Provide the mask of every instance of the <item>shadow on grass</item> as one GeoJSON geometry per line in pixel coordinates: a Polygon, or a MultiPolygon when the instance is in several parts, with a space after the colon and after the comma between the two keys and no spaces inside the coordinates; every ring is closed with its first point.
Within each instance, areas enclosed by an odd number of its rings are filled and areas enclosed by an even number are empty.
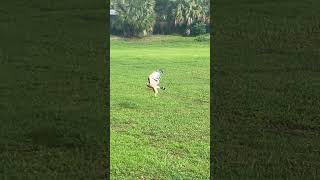
{"type": "Polygon", "coordinates": [[[122,102],[118,104],[119,107],[129,109],[137,109],[138,108],[138,104],[137,104],[133,102],[122,102]]]}

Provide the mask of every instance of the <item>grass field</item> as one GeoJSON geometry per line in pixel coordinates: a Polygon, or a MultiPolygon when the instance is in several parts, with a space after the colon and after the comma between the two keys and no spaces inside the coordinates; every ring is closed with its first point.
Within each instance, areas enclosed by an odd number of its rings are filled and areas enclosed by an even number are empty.
{"type": "Polygon", "coordinates": [[[111,72],[110,80],[111,126],[111,179],[139,179],[143,177],[147,179],[209,179],[210,158],[209,134],[209,91],[210,79],[209,56],[209,41],[198,42],[191,38],[187,38],[176,36],[153,36],[142,39],[125,39],[111,38],[111,60],[110,64],[111,72]],[[168,89],[160,92],[158,97],[154,97],[152,90],[148,89],[145,84],[150,73],[159,68],[163,68],[165,72],[160,83],[168,89]]]}
{"type": "Polygon", "coordinates": [[[105,90],[106,72],[105,60],[106,48],[106,12],[104,2],[71,0],[56,2],[57,1],[24,0],[20,1],[0,1],[0,125],[0,179],[41,179],[105,179],[107,158],[105,154],[106,148],[106,126],[107,122],[106,111],[106,94],[105,90]]]}
{"type": "MultiPolygon", "coordinates": [[[[215,0],[212,4],[214,37],[212,43],[214,63],[212,97],[212,137],[214,144],[213,159],[215,179],[318,179],[320,166],[320,15],[320,1],[316,0],[255,0],[215,0]]],[[[78,179],[105,179],[106,165],[106,104],[105,89],[106,83],[105,50],[106,37],[105,2],[77,0],[57,1],[21,0],[21,1],[0,1],[0,179],[78,179]]],[[[155,36],[140,40],[112,39],[111,62],[111,179],[131,179],[144,177],[148,179],[209,179],[209,42],[197,42],[193,39],[173,36],[155,36]],[[157,68],[163,68],[165,72],[162,81],[167,90],[161,91],[158,98],[153,97],[152,91],[145,87],[147,75],[157,68]]]]}
{"type": "Polygon", "coordinates": [[[214,146],[214,176],[218,179],[318,179],[320,175],[320,105],[320,10],[320,1],[316,0],[301,1],[297,0],[281,0],[277,1],[263,0],[259,1],[245,0],[232,1],[228,0],[217,0],[213,2],[214,25],[214,38],[212,42],[214,65],[214,69],[212,105],[213,123],[212,129],[214,146]]]}

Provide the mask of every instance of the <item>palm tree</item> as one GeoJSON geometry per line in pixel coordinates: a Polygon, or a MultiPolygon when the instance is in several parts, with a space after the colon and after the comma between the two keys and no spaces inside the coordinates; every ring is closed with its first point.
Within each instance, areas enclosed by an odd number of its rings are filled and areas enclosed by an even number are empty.
{"type": "Polygon", "coordinates": [[[175,19],[175,25],[178,26],[186,25],[186,34],[189,35],[190,33],[190,25],[194,23],[195,22],[205,22],[207,21],[207,17],[209,13],[209,9],[206,7],[210,5],[208,0],[177,0],[176,3],[176,8],[174,9],[175,19]]]}
{"type": "Polygon", "coordinates": [[[122,31],[125,36],[138,36],[145,35],[153,31],[153,26],[155,22],[155,14],[154,10],[155,4],[155,0],[113,0],[111,3],[111,7],[115,9],[118,13],[118,18],[116,25],[122,31]]]}
{"type": "Polygon", "coordinates": [[[172,9],[174,9],[175,5],[175,1],[173,0],[156,0],[155,10],[156,14],[156,18],[155,31],[162,34],[171,33],[174,28],[174,23],[173,25],[174,19],[174,14],[172,13],[172,9]]]}

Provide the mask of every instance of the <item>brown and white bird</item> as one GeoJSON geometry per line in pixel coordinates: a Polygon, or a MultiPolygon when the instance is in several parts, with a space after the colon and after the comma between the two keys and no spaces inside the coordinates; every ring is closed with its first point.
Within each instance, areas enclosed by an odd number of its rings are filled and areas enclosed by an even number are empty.
{"type": "Polygon", "coordinates": [[[160,87],[160,79],[163,72],[162,70],[158,70],[156,71],[155,71],[149,75],[148,80],[147,86],[153,89],[155,95],[156,97],[159,91],[158,90],[158,89],[162,89],[165,90],[165,88],[164,87],[160,87]]]}

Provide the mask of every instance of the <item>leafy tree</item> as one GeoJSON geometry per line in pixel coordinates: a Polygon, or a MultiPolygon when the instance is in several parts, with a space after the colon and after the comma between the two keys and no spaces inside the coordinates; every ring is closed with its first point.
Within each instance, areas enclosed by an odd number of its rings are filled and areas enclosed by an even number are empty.
{"type": "Polygon", "coordinates": [[[177,0],[176,3],[176,7],[174,10],[175,18],[175,22],[174,22],[176,26],[181,26],[185,28],[185,32],[188,36],[190,33],[190,28],[193,23],[200,22],[208,22],[209,12],[210,8],[209,7],[210,2],[207,0],[177,0]]]}
{"type": "Polygon", "coordinates": [[[110,6],[111,4],[111,8],[115,9],[118,13],[116,21],[113,25],[114,25],[116,29],[120,30],[125,36],[138,36],[145,35],[149,33],[153,32],[153,28],[155,21],[155,13],[154,9],[155,5],[155,0],[112,0],[110,6]]]}
{"type": "Polygon", "coordinates": [[[155,31],[153,32],[163,34],[168,34],[173,32],[175,28],[174,25],[174,15],[173,10],[175,7],[175,0],[156,0],[155,10],[156,14],[156,18],[155,31]]]}
{"type": "Polygon", "coordinates": [[[192,34],[194,35],[203,33],[202,29],[204,29],[203,23],[207,32],[210,20],[210,4],[209,0],[111,0],[111,9],[115,9],[118,13],[117,17],[113,17],[111,24],[112,32],[117,32],[118,36],[120,34],[127,36],[136,36],[149,33],[169,34],[174,32],[186,34],[192,34]]]}

